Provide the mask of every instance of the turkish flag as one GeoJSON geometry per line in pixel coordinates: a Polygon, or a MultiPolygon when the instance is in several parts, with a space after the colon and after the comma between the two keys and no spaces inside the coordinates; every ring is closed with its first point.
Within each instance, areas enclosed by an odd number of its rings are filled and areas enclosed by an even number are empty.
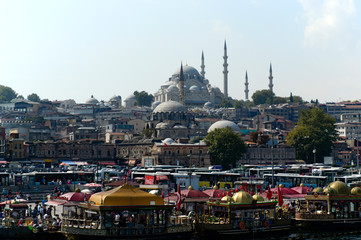
{"type": "Polygon", "coordinates": [[[180,211],[181,203],[181,195],[180,184],[178,184],[177,199],[177,211],[180,211]]]}
{"type": "Polygon", "coordinates": [[[270,184],[268,187],[267,195],[266,196],[268,199],[269,201],[272,197],[272,193],[270,188],[270,184]]]}

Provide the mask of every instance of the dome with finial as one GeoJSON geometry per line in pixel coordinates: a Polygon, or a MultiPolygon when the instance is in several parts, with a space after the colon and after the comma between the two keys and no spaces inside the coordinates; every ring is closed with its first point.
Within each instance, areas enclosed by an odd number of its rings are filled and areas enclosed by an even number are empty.
{"type": "Polygon", "coordinates": [[[209,127],[208,132],[208,133],[216,129],[222,129],[227,127],[231,127],[234,132],[239,132],[241,131],[238,125],[231,121],[227,120],[221,120],[214,123],[209,127]]]}
{"type": "Polygon", "coordinates": [[[234,197],[232,197],[235,203],[248,204],[252,204],[253,200],[252,196],[247,192],[243,191],[241,191],[237,192],[237,193],[232,196],[234,197]]]}
{"type": "Polygon", "coordinates": [[[303,182],[302,184],[301,182],[300,187],[304,187],[305,186],[303,182]]]}
{"type": "Polygon", "coordinates": [[[221,201],[231,202],[234,202],[233,198],[231,196],[227,195],[223,197],[222,196],[221,201]]]}
{"type": "Polygon", "coordinates": [[[216,185],[214,185],[213,188],[214,190],[218,190],[218,186],[216,185]]]}
{"type": "Polygon", "coordinates": [[[153,111],[153,113],[178,113],[176,112],[184,113],[188,112],[187,107],[186,107],[182,104],[178,102],[174,101],[171,100],[171,101],[164,102],[158,105],[153,111]]]}
{"type": "Polygon", "coordinates": [[[337,192],[334,188],[328,187],[325,189],[324,189],[323,193],[324,193],[328,195],[337,195],[337,192]]]}
{"type": "Polygon", "coordinates": [[[313,192],[316,193],[323,193],[324,189],[320,187],[318,187],[314,189],[313,192]]]}
{"type": "Polygon", "coordinates": [[[281,188],[284,188],[284,185],[283,184],[279,184],[280,189],[281,188]]]}
{"type": "Polygon", "coordinates": [[[348,186],[343,182],[339,181],[337,181],[330,183],[328,186],[328,188],[333,188],[336,192],[337,195],[348,195],[350,194],[350,190],[348,186]]]}
{"type": "Polygon", "coordinates": [[[257,194],[255,194],[254,196],[253,194],[253,199],[258,202],[263,202],[264,200],[264,199],[261,195],[257,194]]]}
{"type": "Polygon", "coordinates": [[[191,184],[188,188],[188,190],[194,190],[191,184]]]}
{"type": "Polygon", "coordinates": [[[354,186],[351,190],[351,194],[353,195],[357,195],[360,196],[361,194],[361,188],[357,186],[355,188],[354,186]]]}
{"type": "Polygon", "coordinates": [[[75,192],[80,193],[81,191],[78,187],[77,189],[76,187],[75,192]]]}
{"type": "Polygon", "coordinates": [[[86,102],[86,104],[93,105],[95,105],[99,103],[99,102],[95,97],[94,99],[93,95],[91,95],[91,99],[90,97],[86,102]]]}

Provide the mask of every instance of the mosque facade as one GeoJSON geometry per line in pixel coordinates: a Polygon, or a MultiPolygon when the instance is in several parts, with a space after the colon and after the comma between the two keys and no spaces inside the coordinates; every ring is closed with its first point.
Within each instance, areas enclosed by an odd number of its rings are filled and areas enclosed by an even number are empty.
{"type": "Polygon", "coordinates": [[[211,103],[215,106],[220,105],[222,101],[225,96],[218,87],[213,87],[205,77],[205,73],[204,56],[202,52],[202,58],[201,73],[199,73],[197,69],[193,67],[188,65],[182,66],[166,81],[154,95],[155,99],[155,102],[161,103],[166,102],[171,100],[174,101],[182,102],[182,104],[184,100],[184,105],[189,106],[199,106],[203,107],[207,103],[211,103]],[[181,77],[181,71],[184,74],[181,77]],[[185,99],[181,99],[183,95],[185,99]]]}

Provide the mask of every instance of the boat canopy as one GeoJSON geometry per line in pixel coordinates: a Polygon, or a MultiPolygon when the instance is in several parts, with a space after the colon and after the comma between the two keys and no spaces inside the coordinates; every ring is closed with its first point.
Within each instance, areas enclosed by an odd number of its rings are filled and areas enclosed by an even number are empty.
{"type": "Polygon", "coordinates": [[[162,197],[150,194],[135,187],[130,185],[124,185],[119,187],[118,187],[108,191],[94,194],[90,197],[89,202],[91,205],[102,206],[145,206],[160,205],[164,205],[164,201],[163,201],[162,197]]]}

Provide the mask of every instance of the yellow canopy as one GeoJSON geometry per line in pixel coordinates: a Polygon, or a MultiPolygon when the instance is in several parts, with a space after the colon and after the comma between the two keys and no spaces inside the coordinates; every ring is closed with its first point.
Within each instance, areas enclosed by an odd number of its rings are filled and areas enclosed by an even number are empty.
{"type": "Polygon", "coordinates": [[[98,206],[141,206],[160,205],[164,205],[163,199],[159,196],[153,195],[139,189],[133,186],[129,185],[124,185],[114,189],[104,192],[97,193],[92,195],[89,200],[90,204],[98,206]]]}

